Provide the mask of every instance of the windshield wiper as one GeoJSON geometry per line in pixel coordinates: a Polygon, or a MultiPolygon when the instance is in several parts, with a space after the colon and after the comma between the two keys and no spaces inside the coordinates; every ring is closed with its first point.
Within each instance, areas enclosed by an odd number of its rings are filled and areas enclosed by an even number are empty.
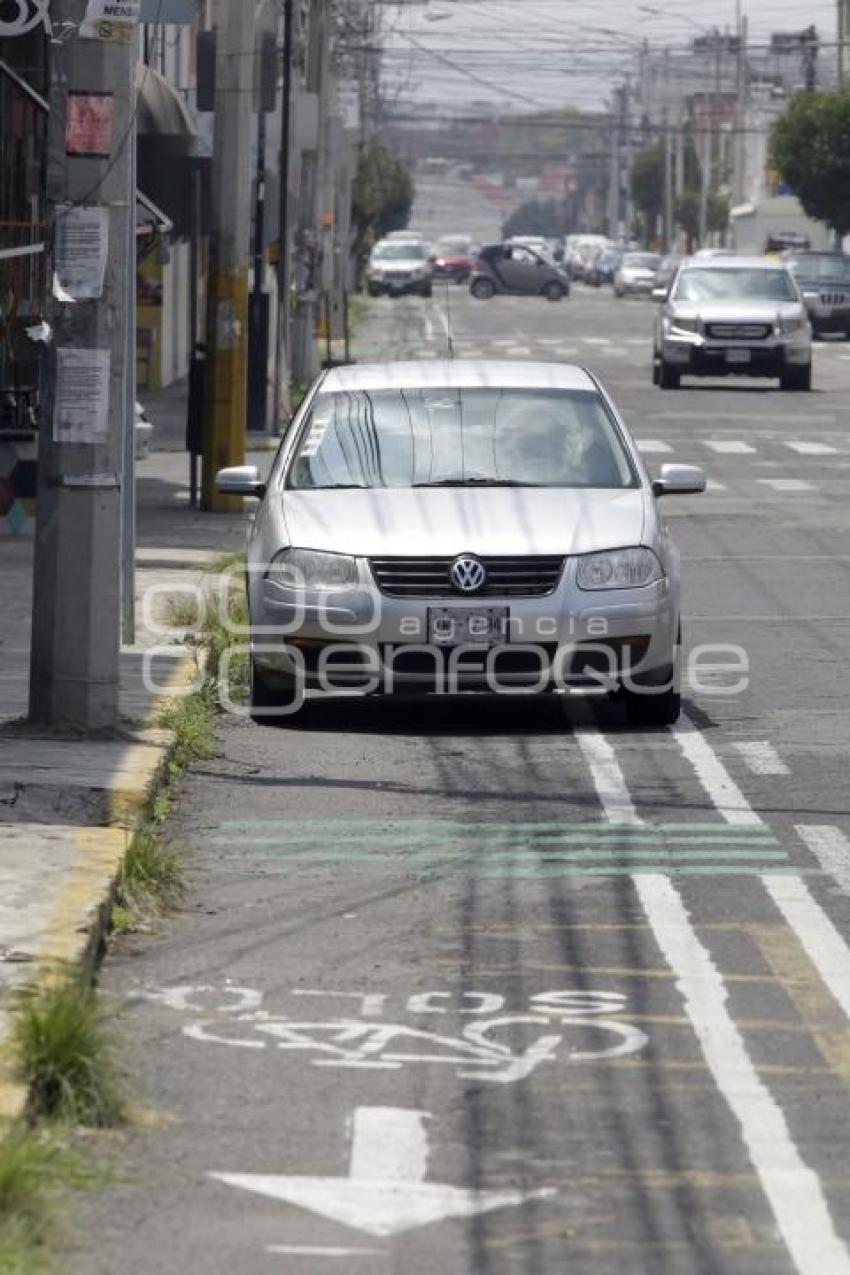
{"type": "Polygon", "coordinates": [[[416,488],[443,487],[451,487],[462,488],[467,487],[490,488],[510,488],[541,487],[545,484],[506,479],[493,479],[473,477],[467,478],[451,478],[425,482],[418,482],[411,485],[416,488]]]}

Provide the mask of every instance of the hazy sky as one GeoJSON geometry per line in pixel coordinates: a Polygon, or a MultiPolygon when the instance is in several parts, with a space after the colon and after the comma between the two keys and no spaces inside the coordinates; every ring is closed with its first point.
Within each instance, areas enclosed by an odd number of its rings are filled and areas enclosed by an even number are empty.
{"type": "MultiPolygon", "coordinates": [[[[518,109],[571,104],[587,109],[603,109],[611,85],[636,66],[632,54],[646,38],[654,48],[684,48],[693,37],[712,27],[735,29],[737,0],[679,0],[507,0],[408,0],[402,5],[381,4],[387,53],[383,64],[386,83],[397,85],[401,103],[433,98],[452,106],[475,99],[518,109]]],[[[837,0],[740,0],[749,21],[748,43],[762,46],[773,31],[797,31],[815,22],[825,46],[835,46],[837,0]]],[[[822,58],[834,60],[834,47],[825,47],[822,58]]]]}

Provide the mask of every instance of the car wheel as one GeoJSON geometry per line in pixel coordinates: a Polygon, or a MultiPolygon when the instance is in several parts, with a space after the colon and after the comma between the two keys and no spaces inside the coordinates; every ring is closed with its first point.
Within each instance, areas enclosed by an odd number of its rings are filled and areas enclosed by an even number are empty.
{"type": "Polygon", "coordinates": [[[484,278],[476,278],[471,285],[471,293],[473,297],[479,300],[489,300],[495,295],[495,287],[491,280],[484,278]]]}
{"type": "Polygon", "coordinates": [[[622,298],[624,295],[623,289],[615,285],[614,290],[614,295],[619,298],[622,298]]]}
{"type": "Polygon", "coordinates": [[[673,725],[678,721],[681,713],[681,693],[671,687],[667,690],[654,692],[624,691],[625,707],[630,724],[637,727],[661,727],[673,725]]]}
{"type": "Polygon", "coordinates": [[[272,686],[257,669],[256,663],[252,660],[250,674],[250,715],[255,724],[266,726],[274,725],[292,715],[291,711],[282,716],[274,710],[294,709],[298,704],[300,694],[296,682],[277,682],[272,686]]]}
{"type": "Polygon", "coordinates": [[[846,341],[850,341],[850,329],[848,329],[844,334],[844,340],[846,341]]]}
{"type": "Polygon", "coordinates": [[[810,363],[802,367],[789,369],[782,375],[780,383],[783,391],[809,392],[812,387],[812,365],[810,363]]]}
{"type": "Polygon", "coordinates": [[[545,286],[543,293],[547,300],[551,302],[559,302],[563,300],[566,294],[563,285],[555,281],[551,281],[545,286]]]}
{"type": "Polygon", "coordinates": [[[660,388],[665,390],[670,389],[680,389],[680,384],[681,374],[679,370],[672,367],[667,361],[662,358],[658,366],[657,375],[657,383],[660,388]]]}
{"type": "Polygon", "coordinates": [[[657,356],[653,357],[652,372],[652,382],[654,386],[659,386],[660,382],[660,362],[657,356]]]}
{"type": "Polygon", "coordinates": [[[429,284],[421,290],[421,295],[424,299],[428,299],[432,298],[433,293],[433,289],[431,284],[429,284]]]}
{"type": "Polygon", "coordinates": [[[367,289],[369,297],[375,298],[380,296],[380,290],[371,286],[367,289]]]}

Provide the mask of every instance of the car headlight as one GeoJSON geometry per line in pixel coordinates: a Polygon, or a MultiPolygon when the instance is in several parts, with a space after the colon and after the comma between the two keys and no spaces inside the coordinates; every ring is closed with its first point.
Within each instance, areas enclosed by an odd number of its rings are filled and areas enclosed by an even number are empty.
{"type": "Polygon", "coordinates": [[[810,301],[815,301],[819,300],[819,293],[815,291],[808,290],[803,292],[803,296],[805,300],[810,301]]]}
{"type": "Polygon", "coordinates": [[[808,326],[808,322],[806,318],[802,316],[780,318],[777,324],[777,331],[781,334],[789,334],[805,330],[808,326]]]}
{"type": "Polygon", "coordinates": [[[700,322],[698,318],[676,317],[670,318],[670,327],[688,333],[698,333],[700,329],[700,322]]]}
{"type": "Polygon", "coordinates": [[[357,564],[355,558],[349,556],[296,548],[280,551],[271,562],[266,577],[270,581],[289,590],[307,589],[321,591],[341,590],[355,587],[358,582],[357,564]]]}
{"type": "Polygon", "coordinates": [[[643,587],[661,580],[663,576],[661,565],[653,551],[645,547],[634,547],[583,556],[578,560],[577,585],[581,590],[601,590],[643,587]]]}

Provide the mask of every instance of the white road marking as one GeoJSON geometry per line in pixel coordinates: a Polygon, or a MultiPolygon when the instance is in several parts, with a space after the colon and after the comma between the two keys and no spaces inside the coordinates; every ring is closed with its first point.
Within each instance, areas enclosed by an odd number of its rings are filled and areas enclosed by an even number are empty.
{"type": "Polygon", "coordinates": [[[505,349],[505,352],[508,357],[530,357],[532,353],[531,347],[526,346],[512,345],[505,349]]]}
{"type": "Polygon", "coordinates": [[[712,803],[727,823],[742,826],[762,826],[763,822],[728,773],[717,755],[691,720],[684,715],[672,732],[685,758],[690,764],[712,803]]]}
{"type": "Polygon", "coordinates": [[[846,1016],[850,1019],[850,951],[836,927],[815,900],[801,878],[791,877],[763,877],[763,884],[789,925],[795,933],[819,974],[846,1016]]]}
{"type": "Polygon", "coordinates": [[[782,760],[774,747],[768,741],[748,741],[734,744],[735,750],[739,752],[747,765],[754,774],[765,776],[786,776],[791,773],[789,768],[782,760]]]}
{"type": "Polygon", "coordinates": [[[266,1247],[267,1253],[279,1255],[327,1257],[344,1257],[364,1255],[386,1255],[386,1250],[370,1248],[343,1248],[276,1245],[266,1247]]]}
{"type": "Polygon", "coordinates": [[[797,825],[795,830],[811,852],[815,855],[824,871],[828,873],[845,892],[850,894],[850,840],[835,826],[817,826],[797,825]]]}
{"type": "Polygon", "coordinates": [[[776,479],[758,479],[757,481],[762,485],[769,487],[778,492],[788,493],[810,491],[814,491],[818,489],[816,485],[800,479],[788,479],[778,478],[776,479]]]}
{"type": "Polygon", "coordinates": [[[811,441],[788,441],[784,445],[798,454],[811,456],[830,455],[838,454],[838,449],[827,444],[811,441]]]}
{"type": "Polygon", "coordinates": [[[712,479],[708,479],[706,485],[706,492],[716,493],[728,491],[727,485],[712,479]]]}
{"type": "Polygon", "coordinates": [[[387,1107],[362,1107],[355,1110],[352,1121],[352,1145],[350,1167],[350,1178],[418,1183],[424,1181],[427,1171],[429,1150],[425,1121],[430,1117],[428,1112],[387,1107]]]}
{"type": "Polygon", "coordinates": [[[739,440],[705,440],[704,445],[718,454],[729,455],[736,455],[755,454],[756,449],[747,443],[739,440]]]}
{"type": "Polygon", "coordinates": [[[643,822],[638,815],[613,748],[606,738],[593,728],[581,728],[576,733],[576,739],[588,765],[597,793],[607,819],[613,823],[639,824],[643,822]]]}
{"type": "Polygon", "coordinates": [[[644,454],[665,454],[672,453],[673,447],[668,443],[661,440],[651,439],[637,439],[637,445],[640,452],[644,454]]]}
{"type": "Polygon", "coordinates": [[[612,346],[612,342],[610,339],[601,337],[581,337],[583,344],[604,347],[612,346]]]}
{"type": "Polygon", "coordinates": [[[502,1208],[518,1206],[529,1200],[551,1198],[557,1192],[549,1187],[533,1191],[464,1189],[424,1182],[429,1148],[424,1123],[431,1117],[429,1112],[395,1108],[358,1108],[354,1114],[350,1177],[344,1178],[259,1174],[210,1174],[212,1178],[234,1188],[246,1190],[306,1209],[328,1219],[382,1239],[450,1218],[468,1218],[502,1208]]]}
{"type": "MultiPolygon", "coordinates": [[[[850,1275],[850,1255],[835,1230],[817,1175],[804,1163],[794,1143],[784,1115],[757,1072],[727,1006],[728,994],[723,979],[693,928],[683,901],[669,879],[659,874],[635,877],[635,887],[665,960],[677,976],[677,987],[684,1000],[685,1012],[700,1043],[706,1062],[720,1091],[741,1126],[742,1137],[772,1209],[779,1230],[800,1275],[850,1275]]],[[[795,878],[771,878],[764,881],[769,890],[777,883],[786,886],[795,878]]]]}

